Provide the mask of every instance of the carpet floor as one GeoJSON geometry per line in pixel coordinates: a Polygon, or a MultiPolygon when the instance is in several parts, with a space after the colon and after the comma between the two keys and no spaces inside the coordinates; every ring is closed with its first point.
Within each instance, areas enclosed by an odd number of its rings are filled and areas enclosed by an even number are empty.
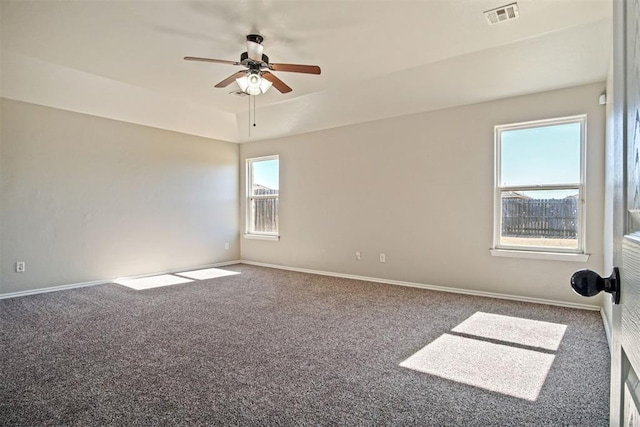
{"type": "Polygon", "coordinates": [[[511,426],[607,426],[609,409],[609,352],[600,314],[596,312],[461,295],[242,265],[224,267],[242,274],[138,291],[116,283],[0,300],[0,425],[145,426],[216,425],[249,426],[329,425],[511,426]]]}

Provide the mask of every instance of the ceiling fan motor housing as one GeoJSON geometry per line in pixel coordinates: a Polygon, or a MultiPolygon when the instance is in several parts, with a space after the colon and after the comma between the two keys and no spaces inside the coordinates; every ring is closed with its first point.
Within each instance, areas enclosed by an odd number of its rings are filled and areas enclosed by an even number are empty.
{"type": "Polygon", "coordinates": [[[248,56],[248,52],[243,52],[240,59],[240,63],[250,69],[259,69],[264,67],[268,67],[269,60],[268,55],[262,54],[262,61],[258,62],[253,60],[248,56]]]}

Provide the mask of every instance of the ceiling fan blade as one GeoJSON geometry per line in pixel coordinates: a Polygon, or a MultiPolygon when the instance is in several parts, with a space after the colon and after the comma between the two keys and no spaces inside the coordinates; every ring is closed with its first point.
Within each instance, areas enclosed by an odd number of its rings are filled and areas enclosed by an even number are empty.
{"type": "Polygon", "coordinates": [[[272,83],[272,84],[276,89],[282,93],[288,93],[292,91],[292,88],[290,87],[277,77],[273,74],[267,71],[263,71],[262,73],[262,77],[272,83]]]}
{"type": "Polygon", "coordinates": [[[321,70],[319,66],[313,65],[286,64],[281,64],[269,63],[269,69],[273,71],[279,71],[292,72],[312,74],[317,74],[317,75],[321,74],[321,70]]]}
{"type": "Polygon", "coordinates": [[[217,59],[206,58],[194,57],[186,56],[188,57],[184,57],[184,60],[193,61],[210,62],[214,63],[218,63],[234,65],[241,65],[241,63],[236,61],[223,60],[217,59]]]}
{"type": "Polygon", "coordinates": [[[240,71],[235,73],[222,81],[215,85],[216,88],[222,88],[227,86],[232,83],[238,78],[242,77],[246,74],[246,70],[244,71],[240,71]]]}

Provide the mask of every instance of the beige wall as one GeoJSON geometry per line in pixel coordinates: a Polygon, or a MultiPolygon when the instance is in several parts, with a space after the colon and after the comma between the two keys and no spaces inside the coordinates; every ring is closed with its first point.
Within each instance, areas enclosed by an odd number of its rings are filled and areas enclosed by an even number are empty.
{"type": "Polygon", "coordinates": [[[598,102],[598,96],[604,91],[605,83],[590,85],[433,112],[377,121],[302,135],[240,145],[242,168],[247,157],[280,154],[281,203],[280,218],[281,240],[277,242],[241,239],[241,253],[244,260],[339,273],[585,304],[600,305],[601,297],[587,299],[574,294],[569,285],[569,277],[576,269],[589,268],[601,271],[603,264],[604,161],[605,109],[598,102]],[[491,257],[493,217],[494,125],[573,115],[588,113],[587,146],[587,251],[592,255],[588,263],[491,257]],[[388,261],[380,264],[377,255],[383,251],[388,261]],[[355,261],[355,251],[362,252],[362,260],[355,261]]]}
{"type": "MultiPolygon", "coordinates": [[[[602,83],[428,113],[406,116],[273,140],[238,145],[3,99],[0,150],[0,294],[130,275],[147,274],[239,259],[301,268],[576,303],[599,304],[602,298],[585,299],[572,293],[567,281],[574,270],[586,267],[603,272],[604,161],[605,109],[596,102],[605,87],[602,83]],[[587,251],[592,254],[588,263],[580,263],[491,257],[493,213],[493,125],[588,113],[587,210],[587,251]],[[239,223],[238,176],[243,187],[245,158],[274,154],[281,155],[281,241],[238,240],[239,223]],[[27,273],[15,273],[15,261],[26,261],[27,273]],[[386,253],[387,263],[378,263],[380,252],[386,253]],[[355,261],[355,251],[361,251],[363,260],[355,261]]],[[[244,199],[239,210],[244,214],[244,199]]]]}
{"type": "Polygon", "coordinates": [[[0,236],[0,293],[5,293],[133,275],[137,275],[205,265],[239,258],[238,223],[238,146],[234,144],[3,99],[0,150],[0,236]],[[15,273],[15,261],[26,261],[26,273],[15,273]],[[226,242],[230,243],[230,250],[223,249],[226,242]]]}

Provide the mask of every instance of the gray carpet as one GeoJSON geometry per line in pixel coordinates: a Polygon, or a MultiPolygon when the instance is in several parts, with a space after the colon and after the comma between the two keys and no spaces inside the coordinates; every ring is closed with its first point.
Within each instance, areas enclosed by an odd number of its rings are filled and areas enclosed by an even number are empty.
{"type": "MultiPolygon", "coordinates": [[[[600,314],[595,312],[444,293],[242,265],[224,267],[242,274],[140,291],[113,284],[0,300],[0,425],[120,425],[124,426],[233,425],[244,426],[331,425],[507,426],[511,425],[570,426],[608,426],[609,372],[610,360],[600,314]],[[553,355],[553,361],[538,395],[531,401],[398,365],[440,337],[460,337],[492,344],[504,344],[499,331],[489,331],[486,337],[474,337],[478,322],[458,330],[474,332],[469,336],[452,330],[478,312],[567,325],[557,349],[539,349],[529,344],[512,344],[519,349],[553,355]]],[[[495,355],[478,352],[476,359],[490,356],[495,367],[495,355]]]]}

